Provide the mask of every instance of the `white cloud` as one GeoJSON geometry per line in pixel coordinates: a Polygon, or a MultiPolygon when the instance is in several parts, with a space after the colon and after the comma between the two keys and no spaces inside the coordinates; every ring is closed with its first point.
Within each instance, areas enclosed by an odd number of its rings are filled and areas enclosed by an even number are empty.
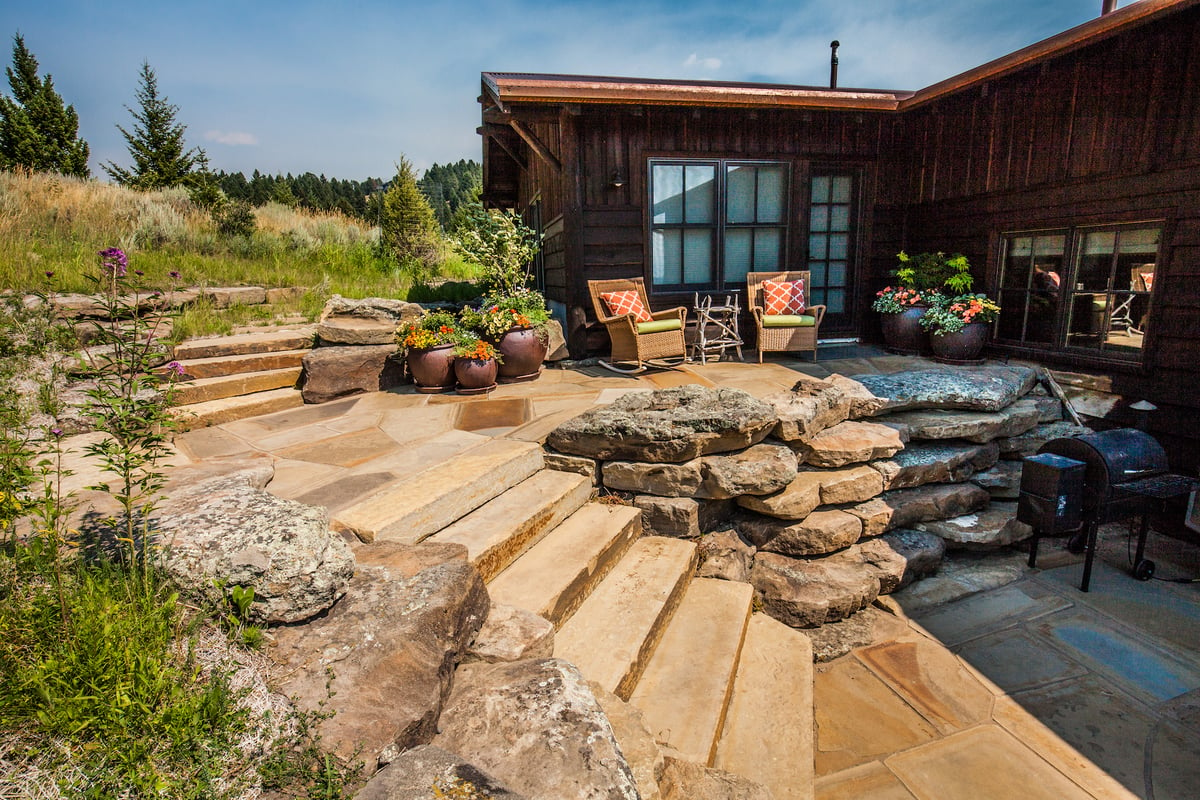
{"type": "Polygon", "coordinates": [[[230,131],[210,130],[205,133],[204,137],[207,141],[211,141],[230,146],[257,146],[259,142],[258,138],[252,133],[240,131],[230,131]]]}
{"type": "Polygon", "coordinates": [[[713,71],[720,69],[722,62],[720,59],[712,57],[699,57],[697,53],[691,53],[683,63],[684,67],[692,67],[699,66],[706,70],[713,71]]]}

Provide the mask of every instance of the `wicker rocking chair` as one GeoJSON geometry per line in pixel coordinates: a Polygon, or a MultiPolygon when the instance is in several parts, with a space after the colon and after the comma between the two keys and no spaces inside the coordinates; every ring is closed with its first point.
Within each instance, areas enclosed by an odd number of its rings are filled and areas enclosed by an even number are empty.
{"type": "Polygon", "coordinates": [[[747,274],[747,302],[755,320],[759,363],[763,363],[763,352],[788,352],[812,350],[814,364],[817,360],[818,337],[820,325],[826,310],[825,305],[809,305],[802,315],[774,316],[765,314],[765,304],[762,285],[764,281],[803,281],[807,292],[810,287],[810,271],[789,271],[784,272],[751,272],[747,274]]]}
{"type": "Polygon", "coordinates": [[[681,307],[651,313],[643,278],[595,281],[588,281],[589,292],[597,320],[605,325],[612,343],[610,360],[599,362],[610,370],[627,374],[641,372],[648,366],[667,368],[678,366],[686,361],[685,327],[687,310],[681,307]],[[636,322],[634,313],[612,314],[602,294],[633,290],[652,319],[647,322],[636,322]]]}

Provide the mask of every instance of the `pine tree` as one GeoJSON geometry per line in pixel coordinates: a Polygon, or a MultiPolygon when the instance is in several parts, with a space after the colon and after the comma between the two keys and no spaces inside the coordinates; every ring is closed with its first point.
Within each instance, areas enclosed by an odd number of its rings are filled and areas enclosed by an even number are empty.
{"type": "Polygon", "coordinates": [[[430,268],[441,261],[441,244],[436,218],[425,197],[419,189],[412,165],[406,158],[401,157],[397,172],[383,198],[381,218],[381,243],[390,255],[407,271],[417,271],[421,267],[430,268]]]}
{"type": "Polygon", "coordinates": [[[133,133],[117,125],[125,139],[134,164],[129,170],[110,162],[101,166],[119,184],[142,190],[167,188],[182,185],[193,185],[207,170],[207,156],[201,148],[185,149],[184,134],[187,126],[175,121],[179,108],[168,102],[168,98],[159,95],[156,75],[148,63],[143,62],[140,74],[141,85],[135,96],[140,107],[136,110],[126,106],[135,120],[133,133]]]}
{"type": "Polygon", "coordinates": [[[89,146],[85,141],[77,137],[79,120],[73,106],[65,104],[54,88],[51,76],[38,77],[38,61],[27,48],[21,35],[17,34],[14,39],[12,68],[6,70],[12,97],[0,96],[0,168],[24,167],[36,171],[54,172],[81,177],[88,177],[89,146]]]}

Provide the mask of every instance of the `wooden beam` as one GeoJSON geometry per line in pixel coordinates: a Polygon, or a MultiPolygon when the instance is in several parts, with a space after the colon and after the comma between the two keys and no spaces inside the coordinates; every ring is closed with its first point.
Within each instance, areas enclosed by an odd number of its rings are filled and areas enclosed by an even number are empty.
{"type": "Polygon", "coordinates": [[[562,163],[538,137],[521,120],[511,119],[510,126],[533,151],[556,172],[562,173],[562,163]]]}
{"type": "Polygon", "coordinates": [[[522,171],[528,171],[528,163],[515,149],[510,147],[494,130],[486,130],[485,135],[498,146],[519,166],[522,171]]]}

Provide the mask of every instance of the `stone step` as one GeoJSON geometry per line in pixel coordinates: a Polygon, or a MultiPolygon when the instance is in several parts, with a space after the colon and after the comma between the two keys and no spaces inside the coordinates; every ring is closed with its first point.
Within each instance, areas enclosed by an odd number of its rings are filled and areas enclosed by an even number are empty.
{"type": "Polygon", "coordinates": [[[486,443],[407,479],[390,484],[335,514],[336,522],[365,542],[381,540],[415,543],[437,532],[531,476],[543,468],[542,448],[536,444],[497,439],[486,443]]]}
{"type": "Polygon", "coordinates": [[[555,655],[574,663],[584,676],[628,701],[686,590],[697,561],[696,545],[683,540],[661,537],[644,537],[636,541],[622,560],[581,605],[577,613],[556,632],[555,655]]]}
{"type": "Polygon", "coordinates": [[[195,404],[283,388],[291,388],[296,386],[302,371],[299,366],[285,369],[267,370],[181,382],[175,385],[175,401],[181,405],[195,404]]]}
{"type": "Polygon", "coordinates": [[[307,349],[291,350],[189,359],[179,361],[186,377],[191,380],[219,377],[237,374],[300,367],[307,349]]]}
{"type": "Polygon", "coordinates": [[[315,327],[310,325],[279,329],[184,341],[175,347],[174,354],[176,360],[195,359],[303,349],[311,348],[315,327]]]}
{"type": "Polygon", "coordinates": [[[301,392],[293,388],[281,388],[268,391],[192,404],[176,406],[170,411],[177,421],[180,430],[186,430],[207,427],[295,408],[304,405],[301,392]]]}
{"type": "Polygon", "coordinates": [[[529,610],[560,626],[570,618],[598,584],[613,568],[641,533],[641,516],[637,508],[589,502],[569,517],[490,582],[488,588],[493,601],[529,610]]]}
{"type": "Polygon", "coordinates": [[[593,488],[589,479],[581,475],[545,469],[505,492],[431,537],[431,541],[461,543],[467,547],[469,559],[479,570],[485,582],[491,580],[551,530],[557,526],[591,499],[593,488]]]}
{"type": "Polygon", "coordinates": [[[698,577],[691,582],[655,653],[630,698],[630,702],[642,711],[651,734],[659,741],[680,752],[685,759],[707,765],[712,765],[729,705],[747,626],[752,610],[753,590],[750,584],[698,577]]]}
{"type": "Polygon", "coordinates": [[[803,634],[761,613],[751,617],[742,649],[733,694],[713,765],[719,769],[736,773],[767,787],[775,797],[808,800],[814,797],[813,652],[811,640],[803,634]]]}

